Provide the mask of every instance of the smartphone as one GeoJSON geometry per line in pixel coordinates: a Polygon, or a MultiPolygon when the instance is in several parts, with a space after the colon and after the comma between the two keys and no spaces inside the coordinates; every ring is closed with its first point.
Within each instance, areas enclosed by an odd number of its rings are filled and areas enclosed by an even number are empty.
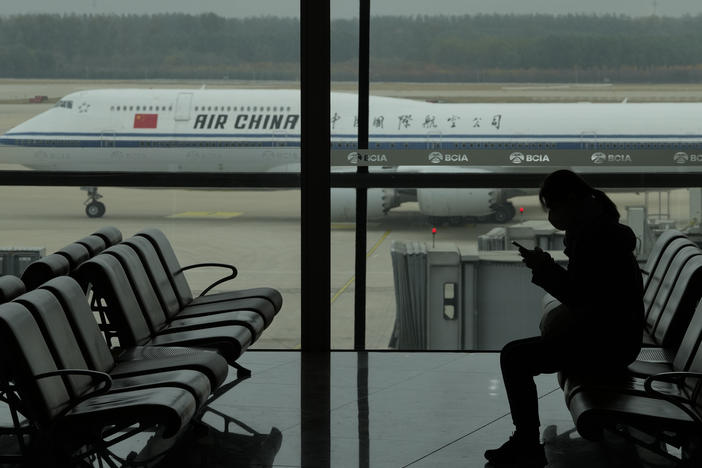
{"type": "Polygon", "coordinates": [[[519,249],[522,250],[528,250],[526,251],[530,250],[528,249],[519,243],[515,241],[510,242],[519,249]]]}

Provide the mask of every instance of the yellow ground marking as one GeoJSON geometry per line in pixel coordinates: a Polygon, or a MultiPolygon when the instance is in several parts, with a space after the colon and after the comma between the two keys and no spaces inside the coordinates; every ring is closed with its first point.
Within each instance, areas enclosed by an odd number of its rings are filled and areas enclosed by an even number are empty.
{"type": "MultiPolygon", "coordinates": [[[[387,230],[375,244],[367,253],[366,257],[369,258],[379,247],[389,235],[391,232],[391,230],[387,230]]],[[[338,297],[355,281],[355,275],[350,278],[342,288],[332,297],[331,301],[332,305],[338,297]]]]}
{"type": "MultiPolygon", "coordinates": [[[[367,253],[366,258],[370,257],[379,247],[389,235],[392,231],[388,229],[367,253]]],[[[338,297],[355,281],[355,275],[350,278],[342,288],[333,296],[331,300],[332,305],[338,297]]],[[[298,344],[292,348],[295,349],[301,349],[301,344],[298,344]]]]}
{"type": "Polygon", "coordinates": [[[229,219],[240,216],[244,213],[242,212],[225,212],[219,211],[215,212],[197,211],[186,211],[188,212],[177,213],[166,217],[171,218],[199,219],[205,218],[214,219],[229,219]]]}

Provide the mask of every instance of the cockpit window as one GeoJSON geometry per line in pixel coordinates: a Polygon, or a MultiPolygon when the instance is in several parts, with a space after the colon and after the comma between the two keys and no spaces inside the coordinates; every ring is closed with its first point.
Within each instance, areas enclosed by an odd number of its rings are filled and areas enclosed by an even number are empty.
{"type": "Polygon", "coordinates": [[[61,100],[56,103],[55,107],[61,107],[69,109],[72,109],[73,103],[73,101],[69,100],[61,100]]]}

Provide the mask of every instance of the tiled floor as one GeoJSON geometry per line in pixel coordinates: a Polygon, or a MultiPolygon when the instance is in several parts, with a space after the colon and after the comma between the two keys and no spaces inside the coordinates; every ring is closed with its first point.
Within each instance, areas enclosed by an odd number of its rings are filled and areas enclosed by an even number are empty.
{"type": "MultiPolygon", "coordinates": [[[[242,426],[232,422],[227,435],[222,433],[224,418],[211,412],[203,420],[217,429],[191,437],[163,466],[201,466],[218,467],[247,466],[306,467],[484,467],[483,450],[502,444],[513,430],[498,365],[498,355],[491,353],[456,353],[334,352],[329,355],[304,357],[300,352],[248,351],[240,362],[253,370],[253,376],[226,393],[212,405],[215,410],[239,421],[242,426]]],[[[549,466],[562,468],[621,467],[664,467],[670,464],[613,436],[602,443],[587,442],[578,436],[554,376],[539,376],[538,381],[543,438],[546,443],[549,466]]]]}

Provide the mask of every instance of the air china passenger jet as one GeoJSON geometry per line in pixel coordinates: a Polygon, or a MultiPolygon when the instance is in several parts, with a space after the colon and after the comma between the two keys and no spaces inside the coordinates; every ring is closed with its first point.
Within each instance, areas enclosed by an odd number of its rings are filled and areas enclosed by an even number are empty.
{"type": "MultiPolygon", "coordinates": [[[[663,103],[463,104],[433,103],[385,97],[370,97],[370,148],[357,150],[357,95],[333,92],[330,125],[332,133],[331,162],[334,170],[343,170],[361,164],[376,166],[378,170],[405,172],[488,172],[570,167],[580,170],[653,171],[660,167],[685,172],[702,168],[702,103],[663,103]]],[[[300,102],[298,90],[183,90],[111,89],[75,92],[63,98],[54,107],[14,127],[1,136],[2,162],[18,163],[35,170],[80,171],[295,172],[300,171],[300,102]]],[[[498,189],[421,189],[370,189],[368,195],[368,217],[379,217],[406,201],[418,201],[421,212],[436,221],[478,218],[507,222],[516,213],[509,199],[526,191],[498,189]]],[[[352,189],[332,189],[332,219],[353,219],[355,198],[352,189]]],[[[86,215],[99,218],[106,211],[96,187],[89,187],[86,215]]]]}

